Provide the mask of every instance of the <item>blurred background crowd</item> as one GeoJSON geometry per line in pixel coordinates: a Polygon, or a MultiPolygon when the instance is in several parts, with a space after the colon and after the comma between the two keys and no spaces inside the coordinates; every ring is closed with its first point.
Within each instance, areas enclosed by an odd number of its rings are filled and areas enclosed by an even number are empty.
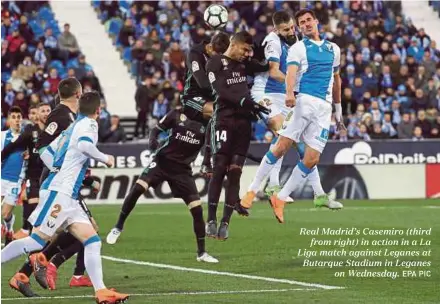
{"type": "MultiPolygon", "coordinates": [[[[342,141],[353,139],[371,140],[380,139],[403,139],[420,140],[440,137],[440,50],[423,28],[417,28],[410,19],[402,15],[400,2],[374,1],[288,1],[234,1],[216,1],[227,7],[229,12],[229,20],[224,30],[229,33],[247,29],[260,42],[273,29],[271,17],[276,10],[285,9],[293,13],[304,6],[314,9],[319,20],[322,37],[338,44],[341,49],[341,74],[343,82],[342,102],[347,132],[336,133],[334,122],[329,133],[332,139],[342,141]]],[[[137,85],[137,90],[133,93],[138,115],[134,136],[136,140],[148,136],[148,127],[180,103],[179,98],[184,85],[185,54],[193,45],[209,38],[212,34],[203,23],[203,12],[210,3],[189,1],[155,1],[143,2],[121,1],[91,1],[92,5],[114,43],[137,85]]],[[[54,106],[58,82],[64,77],[71,76],[77,77],[83,85],[84,91],[98,90],[102,97],[102,110],[100,120],[100,142],[125,142],[126,134],[117,115],[111,115],[112,109],[107,109],[103,90],[93,70],[70,28],[69,24],[59,25],[50,7],[50,1],[10,1],[2,3],[2,46],[1,73],[2,129],[6,128],[5,117],[10,106],[19,105],[26,118],[31,107],[42,101],[54,106]]],[[[254,123],[254,140],[262,142],[270,142],[273,136],[263,123],[254,123]]],[[[432,2],[432,8],[440,13],[438,2],[432,2]]]]}

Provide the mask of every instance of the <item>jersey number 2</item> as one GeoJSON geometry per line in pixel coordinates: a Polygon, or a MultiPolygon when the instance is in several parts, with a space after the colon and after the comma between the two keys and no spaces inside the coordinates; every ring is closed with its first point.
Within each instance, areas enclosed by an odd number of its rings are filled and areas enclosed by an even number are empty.
{"type": "Polygon", "coordinates": [[[217,130],[216,133],[216,140],[217,142],[221,141],[226,142],[227,140],[226,130],[222,130],[222,131],[217,130]]]}

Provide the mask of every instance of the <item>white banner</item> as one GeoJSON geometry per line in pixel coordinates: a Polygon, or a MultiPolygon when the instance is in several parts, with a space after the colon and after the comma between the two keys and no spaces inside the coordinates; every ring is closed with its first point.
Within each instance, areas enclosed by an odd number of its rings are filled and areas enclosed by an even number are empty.
{"type": "MultiPolygon", "coordinates": [[[[330,193],[339,199],[393,199],[426,198],[426,188],[425,165],[397,165],[332,165],[319,167],[321,180],[324,190],[330,193]]],[[[91,193],[89,189],[83,189],[81,193],[85,196],[86,200],[89,204],[99,203],[108,204],[121,204],[138,177],[142,173],[142,169],[135,168],[119,169],[105,169],[97,168],[92,170],[92,175],[101,182],[101,191],[97,194],[91,193]]],[[[168,184],[164,183],[156,189],[150,189],[140,198],[139,203],[159,203],[182,202],[182,200],[173,198],[168,184]]],[[[257,170],[257,166],[245,166],[241,178],[240,197],[246,192],[257,170]]],[[[208,180],[195,173],[196,184],[203,202],[207,202],[208,180]]],[[[313,199],[313,188],[307,183],[291,195],[295,199],[313,199]]],[[[289,166],[283,168],[280,175],[281,184],[286,182],[293,168],[289,166]]],[[[224,190],[219,200],[224,201],[224,190]]],[[[195,167],[192,172],[198,172],[199,168],[195,167]]],[[[266,186],[263,182],[261,190],[266,186]]]]}

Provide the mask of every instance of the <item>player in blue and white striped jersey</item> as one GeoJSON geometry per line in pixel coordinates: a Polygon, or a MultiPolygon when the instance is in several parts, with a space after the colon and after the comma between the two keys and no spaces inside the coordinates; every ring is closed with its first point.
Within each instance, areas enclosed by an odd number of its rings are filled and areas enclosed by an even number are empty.
{"type": "MultiPolygon", "coordinates": [[[[255,102],[263,103],[266,107],[270,108],[271,112],[265,119],[268,126],[275,134],[281,129],[285,118],[290,111],[290,108],[286,107],[285,102],[286,93],[285,78],[287,67],[287,57],[289,48],[297,41],[294,28],[294,22],[292,16],[286,11],[282,10],[274,13],[272,18],[275,29],[265,37],[262,43],[264,50],[265,58],[269,63],[269,71],[256,74],[251,92],[253,98],[255,102]]],[[[266,188],[266,192],[270,196],[273,191],[279,190],[280,185],[279,176],[283,159],[284,158],[280,158],[270,174],[268,187],[266,188]]],[[[275,136],[272,144],[276,142],[277,137],[275,136]]],[[[255,190],[258,190],[260,184],[258,184],[255,190]]],[[[251,206],[245,205],[248,209],[251,206]]]]}
{"type": "MultiPolygon", "coordinates": [[[[293,171],[289,179],[280,191],[271,196],[270,200],[276,217],[280,223],[284,222],[283,211],[286,200],[295,189],[303,184],[308,179],[313,180],[312,184],[321,184],[316,166],[327,141],[332,113],[332,102],[335,101],[337,128],[345,128],[342,123],[341,96],[341,82],[339,74],[340,56],[340,49],[336,44],[319,38],[318,21],[312,10],[305,9],[300,11],[294,16],[304,38],[289,49],[287,60],[286,87],[286,106],[294,109],[286,118],[277,143],[265,156],[258,169],[254,180],[261,182],[275,166],[279,158],[286,154],[293,144],[305,143],[304,156],[293,171]],[[299,93],[297,98],[295,92],[299,93]]],[[[331,200],[321,187],[313,189],[317,197],[314,202],[317,207],[323,206],[334,209],[343,208],[341,203],[331,200]]]]}
{"type": "Polygon", "coordinates": [[[98,125],[96,120],[99,116],[100,104],[100,95],[96,92],[90,92],[82,95],[79,101],[79,115],[73,124],[56,138],[46,149],[42,154],[51,155],[51,157],[41,157],[50,170],[49,175],[42,184],[40,192],[40,202],[38,206],[28,219],[34,228],[31,236],[12,242],[2,250],[1,255],[2,264],[11,260],[26,252],[41,250],[52,237],[59,231],[66,229],[76,238],[84,244],[84,260],[86,268],[95,290],[95,297],[98,303],[107,301],[112,302],[125,300],[129,296],[107,289],[104,284],[101,257],[101,242],[88,216],[82,207],[77,202],[79,191],[91,158],[111,166],[114,164],[114,157],[100,152],[96,147],[98,136],[98,125]]]}
{"type": "MultiPolygon", "coordinates": [[[[24,177],[26,167],[23,152],[25,150],[17,150],[5,159],[2,159],[1,174],[1,191],[3,224],[2,233],[4,232],[6,236],[6,242],[8,242],[12,239],[13,227],[15,217],[12,212],[18,200],[22,182],[24,177]]],[[[8,121],[10,129],[1,132],[1,150],[18,138],[21,132],[22,112],[20,108],[13,106],[8,112],[8,121]]]]}

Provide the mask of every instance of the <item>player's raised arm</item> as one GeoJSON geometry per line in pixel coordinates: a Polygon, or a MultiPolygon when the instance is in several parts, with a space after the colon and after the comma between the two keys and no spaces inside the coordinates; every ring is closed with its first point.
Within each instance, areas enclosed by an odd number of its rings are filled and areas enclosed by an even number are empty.
{"type": "Polygon", "coordinates": [[[159,122],[150,132],[149,139],[149,149],[151,150],[155,150],[158,148],[159,144],[158,137],[161,132],[166,131],[176,126],[176,122],[179,115],[184,115],[178,110],[172,110],[166,114],[159,122]]]}
{"type": "Polygon", "coordinates": [[[194,52],[190,52],[188,56],[188,68],[191,69],[193,75],[197,83],[202,90],[208,90],[211,88],[211,84],[206,76],[207,75],[206,73],[205,66],[200,63],[204,62],[204,58],[202,58],[203,54],[201,54],[194,52]]]}
{"type": "Polygon", "coordinates": [[[294,92],[297,85],[297,76],[301,63],[301,54],[302,48],[299,46],[303,43],[297,43],[289,49],[287,60],[287,71],[285,80],[286,84],[286,106],[291,107],[295,106],[295,97],[294,92]]]}
{"type": "Polygon", "coordinates": [[[7,158],[10,154],[17,150],[21,149],[25,149],[27,148],[27,144],[32,136],[31,131],[31,125],[27,125],[23,133],[21,133],[15,141],[9,143],[6,147],[2,148],[1,155],[1,159],[3,160],[7,158]]]}

